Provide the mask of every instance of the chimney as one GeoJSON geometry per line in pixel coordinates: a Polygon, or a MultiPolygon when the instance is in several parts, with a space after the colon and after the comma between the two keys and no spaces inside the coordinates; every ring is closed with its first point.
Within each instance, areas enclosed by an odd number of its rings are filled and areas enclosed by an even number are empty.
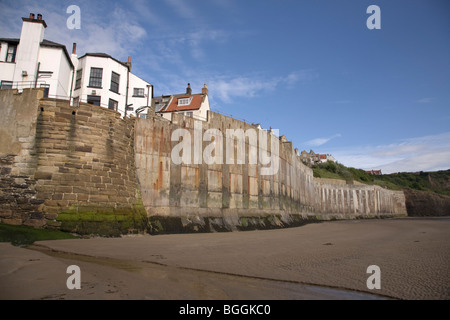
{"type": "Polygon", "coordinates": [[[30,13],[28,18],[23,17],[22,20],[22,21],[27,22],[39,23],[43,25],[45,29],[47,27],[46,23],[42,18],[42,14],[37,14],[37,20],[35,17],[36,15],[34,13],[30,13]]]}
{"type": "Polygon", "coordinates": [[[208,95],[208,91],[207,86],[205,83],[204,86],[202,89],[202,94],[204,95],[208,95]]]}
{"type": "Polygon", "coordinates": [[[75,43],[73,43],[73,47],[72,54],[76,54],[76,48],[77,44],[75,43]]]}
{"type": "Polygon", "coordinates": [[[190,83],[188,83],[188,87],[186,89],[186,93],[187,95],[191,95],[192,93],[192,89],[190,87],[190,83]]]}
{"type": "Polygon", "coordinates": [[[20,34],[20,46],[21,50],[17,50],[15,59],[16,67],[13,73],[13,79],[22,79],[25,73],[35,78],[37,74],[39,52],[40,48],[40,44],[44,38],[45,29],[47,26],[40,13],[37,20],[34,13],[29,13],[29,17],[22,17],[22,28],[20,34]]]}
{"type": "Polygon", "coordinates": [[[128,60],[125,64],[128,66],[129,70],[130,72],[131,70],[132,65],[131,62],[131,56],[128,56],[128,60]]]}

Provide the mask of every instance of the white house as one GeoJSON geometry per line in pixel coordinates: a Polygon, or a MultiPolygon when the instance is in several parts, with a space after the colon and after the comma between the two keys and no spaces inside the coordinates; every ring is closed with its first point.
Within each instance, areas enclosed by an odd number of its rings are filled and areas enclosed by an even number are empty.
{"type": "Polygon", "coordinates": [[[122,62],[104,53],[88,53],[77,59],[75,46],[71,57],[76,69],[74,83],[72,100],[75,105],[81,102],[85,102],[90,103],[104,107],[120,112],[123,116],[129,115],[139,107],[146,106],[150,103],[153,89],[152,85],[131,73],[131,58],[126,62],[122,62]]]}
{"type": "Polygon", "coordinates": [[[328,161],[335,162],[336,164],[336,159],[330,154],[317,154],[312,150],[311,149],[309,153],[304,150],[303,150],[300,155],[301,162],[302,160],[306,165],[311,166],[320,163],[324,163],[328,161]]]}
{"type": "Polygon", "coordinates": [[[336,162],[336,159],[330,154],[319,154],[319,161],[320,163],[324,163],[328,161],[335,162],[336,162]]]}
{"type": "Polygon", "coordinates": [[[44,87],[46,96],[51,96],[59,98],[66,98],[70,96],[70,86],[74,67],[65,47],[66,46],[44,39],[44,31],[47,26],[41,15],[30,14],[29,18],[22,18],[23,22],[20,39],[0,38],[0,88],[5,89],[15,88],[20,89],[34,87],[44,87]]]}
{"type": "Polygon", "coordinates": [[[131,58],[129,57],[127,62],[122,62],[104,53],[87,53],[78,59],[76,52],[76,44],[74,43],[71,57],[64,45],[44,39],[44,32],[47,25],[39,13],[36,17],[32,12],[28,18],[22,18],[23,22],[20,39],[0,38],[0,89],[18,89],[42,87],[46,88],[44,96],[70,100],[75,105],[81,102],[91,103],[120,112],[122,116],[131,115],[137,108],[149,105],[153,94],[153,86],[148,82],[131,73],[131,58]]]}
{"type": "Polygon", "coordinates": [[[192,90],[189,83],[185,94],[165,95],[153,98],[153,102],[155,107],[155,112],[165,118],[171,121],[173,113],[176,113],[191,117],[198,120],[207,121],[207,112],[210,110],[207,86],[206,83],[202,89],[202,93],[192,94],[192,90]]]}

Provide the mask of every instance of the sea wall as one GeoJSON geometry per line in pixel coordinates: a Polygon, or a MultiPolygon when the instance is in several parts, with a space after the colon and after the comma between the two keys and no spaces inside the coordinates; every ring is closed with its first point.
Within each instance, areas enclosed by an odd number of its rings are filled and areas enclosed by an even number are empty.
{"type": "Polygon", "coordinates": [[[141,216],[145,214],[141,207],[134,158],[134,119],[121,119],[119,113],[87,104],[82,104],[78,107],[71,107],[67,100],[43,99],[41,89],[29,89],[19,93],[15,90],[0,90],[0,110],[11,110],[1,122],[2,139],[10,142],[0,150],[1,167],[0,204],[1,222],[37,226],[48,226],[81,233],[99,232],[107,234],[118,234],[136,228],[142,228],[141,216]]]}
{"type": "Polygon", "coordinates": [[[312,221],[366,217],[386,217],[406,214],[404,193],[372,186],[335,184],[325,180],[314,180],[312,170],[302,163],[291,142],[238,120],[212,112],[208,113],[208,121],[196,121],[192,118],[174,114],[171,122],[153,114],[149,119],[121,118],[119,113],[89,104],[72,107],[67,101],[43,98],[43,89],[28,89],[20,93],[15,90],[0,90],[0,205],[0,222],[5,223],[57,228],[68,231],[112,235],[130,232],[147,231],[152,233],[229,231],[294,226],[312,221]],[[227,129],[248,134],[242,141],[226,135],[227,129]],[[180,150],[180,144],[183,140],[198,148],[180,150]],[[216,161],[208,163],[203,156],[209,152],[216,161]],[[173,157],[178,154],[191,161],[179,161],[173,157]],[[250,155],[257,155],[258,161],[250,161],[250,155]],[[269,156],[269,162],[262,161],[263,154],[269,156]],[[251,139],[251,133],[256,133],[258,140],[251,139]]]}
{"type": "MultiPolygon", "coordinates": [[[[174,114],[171,122],[157,117],[137,120],[135,130],[136,167],[142,195],[143,204],[150,219],[150,228],[152,232],[241,230],[267,228],[275,228],[302,224],[309,221],[406,215],[405,200],[402,192],[388,190],[377,186],[359,185],[335,184],[323,179],[314,179],[312,170],[303,164],[291,143],[283,137],[279,138],[265,130],[256,144],[257,154],[261,152],[271,153],[271,143],[274,139],[278,145],[279,167],[274,174],[262,175],[262,163],[251,164],[249,158],[252,142],[246,137],[245,144],[245,163],[240,164],[227,158],[227,148],[230,142],[226,133],[228,129],[245,132],[258,129],[244,122],[209,111],[207,121],[201,123],[201,130],[195,119],[174,114]],[[195,149],[190,150],[190,161],[175,164],[172,158],[174,150],[187,138],[192,146],[196,143],[201,147],[200,158],[211,145],[211,141],[204,141],[205,133],[211,129],[218,129],[222,136],[221,151],[222,163],[206,164],[204,160],[200,163],[195,163],[194,159],[195,149]],[[181,138],[172,139],[173,134],[181,128],[185,132],[181,138]]],[[[239,142],[232,140],[234,159],[238,159],[239,142]]]]}
{"type": "Polygon", "coordinates": [[[0,222],[17,225],[23,224],[37,227],[45,225],[39,206],[45,201],[38,198],[35,187],[36,183],[35,175],[37,167],[37,155],[34,146],[36,133],[37,117],[39,102],[43,95],[43,90],[25,90],[19,95],[16,90],[0,90],[0,215],[0,222]]]}

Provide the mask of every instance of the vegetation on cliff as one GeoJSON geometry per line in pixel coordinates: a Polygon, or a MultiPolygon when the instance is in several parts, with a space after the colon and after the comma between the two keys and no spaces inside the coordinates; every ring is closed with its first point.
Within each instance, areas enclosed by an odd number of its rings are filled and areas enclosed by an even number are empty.
{"type": "Polygon", "coordinates": [[[363,170],[359,169],[346,167],[339,163],[327,162],[313,166],[314,177],[346,180],[349,184],[355,181],[362,183],[377,185],[394,190],[403,190],[405,194],[407,212],[409,216],[446,216],[450,215],[450,170],[446,170],[433,172],[404,172],[391,174],[377,175],[372,175],[363,170]]]}
{"type": "Polygon", "coordinates": [[[355,181],[367,184],[372,184],[381,186],[389,189],[396,190],[410,189],[422,191],[426,191],[444,195],[450,195],[450,170],[431,172],[406,172],[378,175],[372,175],[361,169],[347,167],[339,163],[329,162],[324,162],[313,167],[314,177],[325,178],[342,179],[351,182],[355,181]]]}

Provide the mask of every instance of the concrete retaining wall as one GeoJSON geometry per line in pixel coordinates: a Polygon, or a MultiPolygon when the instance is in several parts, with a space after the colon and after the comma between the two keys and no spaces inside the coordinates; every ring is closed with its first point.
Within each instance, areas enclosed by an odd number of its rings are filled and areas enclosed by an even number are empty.
{"type": "MultiPolygon", "coordinates": [[[[183,163],[175,165],[171,158],[171,152],[181,140],[171,141],[172,132],[180,128],[186,129],[193,144],[195,133],[194,119],[174,114],[171,122],[158,118],[138,119],[135,127],[136,143],[136,166],[142,194],[143,204],[152,222],[152,231],[182,230],[199,231],[274,228],[299,224],[309,220],[339,219],[406,215],[405,203],[403,192],[392,191],[376,186],[335,184],[325,180],[316,180],[311,169],[304,165],[296,154],[291,142],[266,134],[268,140],[277,138],[279,145],[279,168],[275,175],[261,175],[261,164],[249,164],[248,157],[250,146],[247,140],[245,144],[246,158],[245,164],[226,164],[226,143],[222,143],[224,164],[207,165],[203,162],[199,164],[194,163],[192,153],[190,164],[183,163]]],[[[207,122],[203,122],[201,136],[209,129],[219,129],[226,141],[226,129],[240,129],[244,131],[256,128],[248,124],[210,111],[207,122]]],[[[202,141],[202,152],[212,143],[202,141]]],[[[261,141],[258,141],[258,151],[261,147],[261,141]]],[[[239,149],[236,142],[234,148],[239,149]]]]}

